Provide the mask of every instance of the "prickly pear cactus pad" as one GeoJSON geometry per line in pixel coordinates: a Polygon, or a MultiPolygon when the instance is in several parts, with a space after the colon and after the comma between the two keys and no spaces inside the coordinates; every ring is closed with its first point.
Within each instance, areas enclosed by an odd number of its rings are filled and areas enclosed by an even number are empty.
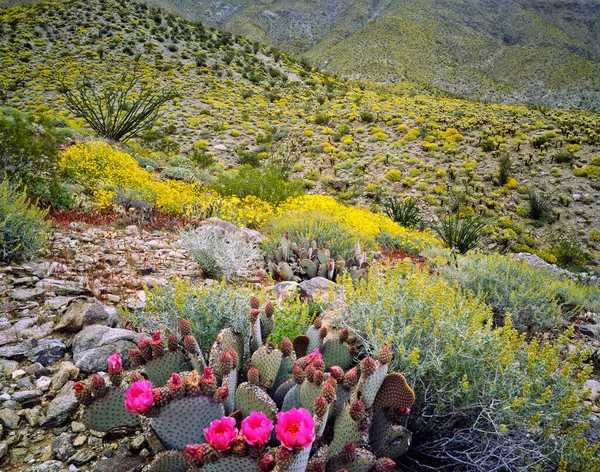
{"type": "Polygon", "coordinates": [[[247,416],[253,411],[263,412],[270,420],[275,420],[277,413],[277,407],[275,403],[264,390],[259,387],[248,382],[244,382],[237,387],[235,401],[236,409],[240,410],[245,418],[247,416]]]}
{"type": "Polygon", "coordinates": [[[260,376],[260,384],[264,387],[268,388],[272,386],[279,370],[283,355],[281,351],[277,349],[273,349],[267,345],[263,345],[253,353],[251,360],[251,364],[258,369],[260,376]]]}
{"type": "Polygon", "coordinates": [[[125,409],[124,402],[125,389],[118,387],[109,387],[103,397],[96,399],[84,408],[83,421],[86,427],[96,431],[107,432],[122,428],[129,428],[139,426],[139,417],[125,409]]]}
{"type": "Polygon", "coordinates": [[[241,456],[229,455],[221,458],[214,462],[202,466],[202,472],[258,472],[259,470],[255,459],[247,456],[241,456]]]}
{"type": "Polygon", "coordinates": [[[203,395],[188,396],[172,400],[167,404],[153,411],[151,417],[151,427],[167,449],[184,450],[188,444],[205,443],[203,430],[209,426],[212,421],[223,417],[225,413],[222,405],[203,395]]]}
{"type": "Polygon", "coordinates": [[[166,385],[173,372],[183,372],[191,370],[192,367],[189,358],[179,351],[175,352],[166,352],[162,357],[154,358],[144,364],[143,368],[149,379],[153,385],[158,387],[166,385]]]}
{"type": "Polygon", "coordinates": [[[376,408],[388,408],[407,409],[411,408],[415,401],[415,394],[408,384],[405,377],[401,374],[396,372],[392,372],[386,376],[379,389],[375,398],[373,405],[376,408]]]}
{"type": "Polygon", "coordinates": [[[338,366],[345,370],[351,366],[353,362],[353,357],[346,343],[341,341],[339,336],[335,335],[329,335],[324,342],[321,350],[326,367],[338,366]]]}
{"type": "Polygon", "coordinates": [[[145,472],[187,472],[190,468],[189,464],[183,453],[179,451],[167,451],[157,454],[154,460],[142,470],[145,472]]]}

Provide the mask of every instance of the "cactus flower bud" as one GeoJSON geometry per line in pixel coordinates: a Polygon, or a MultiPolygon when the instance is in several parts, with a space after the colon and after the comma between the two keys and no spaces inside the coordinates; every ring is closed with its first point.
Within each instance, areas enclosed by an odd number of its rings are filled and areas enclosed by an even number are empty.
{"type": "Polygon", "coordinates": [[[324,398],[330,403],[336,400],[337,395],[336,394],[336,390],[337,382],[334,378],[330,377],[324,384],[321,392],[324,398]]]}
{"type": "Polygon", "coordinates": [[[327,328],[326,327],[322,327],[319,332],[320,339],[322,340],[327,336],[328,332],[327,328]]]}
{"type": "Polygon", "coordinates": [[[172,352],[175,352],[179,350],[179,347],[177,335],[173,332],[171,332],[168,337],[167,344],[168,342],[168,350],[172,352]]]}
{"type": "Polygon", "coordinates": [[[361,373],[364,377],[368,377],[374,374],[377,368],[377,367],[376,363],[374,359],[370,357],[366,357],[368,358],[363,359],[360,364],[361,373]]]}
{"type": "Polygon", "coordinates": [[[347,442],[340,453],[340,457],[343,463],[348,464],[353,463],[356,458],[357,454],[356,449],[356,445],[352,442],[347,442]]]}
{"type": "Polygon", "coordinates": [[[378,354],[378,359],[380,363],[384,365],[389,363],[392,359],[393,356],[389,346],[385,345],[381,349],[378,354]]]}
{"type": "Polygon", "coordinates": [[[347,341],[349,336],[349,332],[347,328],[343,328],[340,332],[339,336],[339,340],[342,344],[343,343],[347,341]]]}
{"type": "Polygon", "coordinates": [[[105,395],[107,390],[105,381],[103,377],[98,374],[93,374],[91,380],[91,388],[92,392],[95,397],[101,397],[105,395]]]}
{"type": "Polygon", "coordinates": [[[314,412],[316,413],[317,417],[321,419],[324,418],[324,417],[327,412],[328,407],[329,403],[324,397],[325,396],[319,396],[315,399],[314,404],[314,412]]]}
{"type": "Polygon", "coordinates": [[[129,352],[130,358],[134,366],[139,366],[143,365],[145,361],[140,352],[139,349],[130,349],[129,352]]]}
{"type": "Polygon", "coordinates": [[[141,355],[145,361],[148,361],[152,359],[152,346],[150,340],[144,336],[142,335],[139,340],[138,343],[138,348],[140,352],[141,355]]]}
{"type": "Polygon", "coordinates": [[[258,319],[260,315],[260,311],[257,309],[252,309],[249,314],[249,318],[251,322],[256,322],[258,319]]]}
{"type": "Polygon", "coordinates": [[[293,350],[293,346],[291,341],[290,341],[289,337],[285,337],[281,344],[281,348],[280,349],[283,354],[283,356],[288,357],[292,354],[293,350]]]}
{"type": "Polygon", "coordinates": [[[262,472],[269,472],[275,468],[276,464],[275,459],[272,454],[266,453],[259,457],[257,463],[258,469],[262,472]]]}
{"type": "Polygon", "coordinates": [[[291,450],[285,447],[280,447],[277,452],[277,462],[280,463],[284,463],[284,464],[289,461],[292,457],[293,454],[291,450]]]}
{"type": "Polygon", "coordinates": [[[345,389],[350,390],[356,386],[358,382],[358,369],[355,367],[346,372],[345,377],[344,375],[343,385],[345,389]]]}
{"type": "Polygon", "coordinates": [[[311,468],[310,470],[313,472],[325,472],[326,470],[326,465],[324,461],[316,459],[318,460],[315,460],[310,464],[311,468]]]}
{"type": "Polygon", "coordinates": [[[252,296],[250,300],[250,305],[251,309],[259,309],[260,307],[260,301],[257,296],[252,296]]]}
{"type": "Polygon", "coordinates": [[[353,420],[357,422],[361,421],[364,419],[365,411],[365,405],[362,401],[358,400],[355,400],[351,405],[350,411],[350,415],[353,420]]]}
{"type": "Polygon", "coordinates": [[[314,374],[315,370],[313,366],[311,365],[309,365],[304,371],[306,379],[307,380],[310,382],[313,382],[314,380],[314,374]]]}
{"type": "Polygon", "coordinates": [[[273,303],[270,301],[268,301],[265,306],[265,314],[268,318],[272,318],[274,315],[275,309],[273,303]]]}
{"type": "Polygon", "coordinates": [[[81,382],[76,382],[74,385],[74,394],[78,402],[83,405],[89,405],[92,401],[92,397],[91,390],[88,386],[81,382]]]}
{"type": "Polygon", "coordinates": [[[180,375],[176,373],[172,373],[171,377],[168,382],[168,387],[172,390],[179,390],[184,388],[184,384],[183,380],[180,375]]]}
{"type": "Polygon", "coordinates": [[[121,373],[122,371],[122,360],[119,354],[115,353],[109,357],[107,361],[108,365],[108,371],[109,375],[117,375],[121,373]]]}
{"type": "Polygon", "coordinates": [[[321,386],[324,380],[324,372],[321,370],[314,370],[313,379],[313,383],[317,386],[321,386]]]}
{"type": "Polygon", "coordinates": [[[376,462],[375,467],[375,472],[389,472],[393,471],[396,466],[396,464],[392,459],[386,458],[381,458],[376,462]]]}
{"type": "Polygon", "coordinates": [[[303,369],[298,365],[294,365],[293,369],[292,370],[292,379],[293,379],[295,383],[299,385],[303,383],[305,379],[305,374],[303,369]]]}
{"type": "Polygon", "coordinates": [[[220,403],[220,404],[224,403],[227,399],[229,395],[229,390],[228,386],[224,385],[224,386],[219,387],[216,391],[213,397],[213,399],[216,403],[220,403]]]}
{"type": "Polygon", "coordinates": [[[239,356],[237,352],[234,348],[230,348],[229,351],[232,361],[232,369],[237,369],[239,365],[239,356]]]}
{"type": "Polygon", "coordinates": [[[203,465],[204,449],[205,444],[195,444],[191,445],[187,445],[184,454],[190,465],[194,467],[199,468],[203,465]]]}
{"type": "Polygon", "coordinates": [[[217,380],[210,367],[205,367],[201,380],[201,385],[202,393],[207,396],[211,397],[214,395],[217,388],[217,380]]]}
{"type": "Polygon", "coordinates": [[[313,325],[315,329],[321,329],[322,325],[322,321],[321,321],[320,317],[316,317],[313,322],[313,325]]]}
{"type": "Polygon", "coordinates": [[[350,354],[352,357],[356,357],[357,353],[358,353],[358,349],[356,345],[349,345],[348,348],[348,350],[350,354]]]}
{"type": "Polygon", "coordinates": [[[179,328],[180,332],[183,337],[190,335],[192,335],[191,325],[189,321],[185,318],[181,318],[179,321],[179,328]]]}
{"type": "Polygon", "coordinates": [[[257,385],[259,384],[259,372],[257,368],[253,367],[251,367],[248,371],[248,381],[250,384],[257,385]]]}
{"type": "Polygon", "coordinates": [[[312,367],[316,370],[324,371],[325,369],[325,364],[322,358],[317,358],[311,363],[312,367]]]}
{"type": "Polygon", "coordinates": [[[329,370],[332,378],[333,377],[336,381],[338,381],[342,380],[344,376],[344,372],[343,369],[338,366],[331,366],[329,370]]]}
{"type": "Polygon", "coordinates": [[[223,376],[227,376],[232,370],[232,365],[233,363],[230,351],[228,350],[224,350],[226,351],[223,351],[220,357],[220,363],[221,369],[223,376]]]}
{"type": "Polygon", "coordinates": [[[151,343],[155,345],[163,342],[163,339],[161,333],[158,331],[156,331],[156,332],[152,334],[152,338],[151,343]]]}
{"type": "Polygon", "coordinates": [[[186,335],[184,338],[183,343],[185,348],[189,353],[193,354],[197,354],[198,350],[197,343],[195,339],[192,335],[186,335]]]}

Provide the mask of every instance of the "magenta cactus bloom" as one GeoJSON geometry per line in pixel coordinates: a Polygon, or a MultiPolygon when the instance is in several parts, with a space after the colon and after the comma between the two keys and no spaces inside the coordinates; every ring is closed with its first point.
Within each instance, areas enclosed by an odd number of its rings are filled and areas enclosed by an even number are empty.
{"type": "Polygon", "coordinates": [[[312,364],[316,359],[322,360],[322,356],[323,357],[318,348],[315,348],[313,352],[310,354],[306,356],[306,358],[307,366],[312,364]]]}
{"type": "Polygon", "coordinates": [[[108,371],[109,375],[117,375],[121,373],[122,371],[122,360],[119,354],[115,353],[109,357],[107,361],[108,365],[108,371]]]}
{"type": "Polygon", "coordinates": [[[314,419],[308,410],[301,408],[293,408],[285,412],[281,412],[277,414],[276,437],[282,444],[286,448],[291,450],[310,447],[314,441],[316,436],[314,431],[315,425],[314,419]]]}
{"type": "Polygon", "coordinates": [[[269,439],[273,428],[273,421],[267,418],[263,412],[251,412],[249,416],[242,421],[241,428],[241,432],[244,438],[249,445],[259,447],[266,443],[269,439]]]}
{"type": "Polygon", "coordinates": [[[220,419],[212,421],[209,427],[204,429],[204,434],[207,441],[213,448],[220,452],[227,450],[236,439],[238,432],[235,419],[230,417],[224,417],[220,419]]]}
{"type": "Polygon", "coordinates": [[[128,411],[137,414],[145,414],[153,407],[154,403],[153,386],[151,382],[146,380],[139,380],[132,384],[125,394],[125,406],[128,411]]]}

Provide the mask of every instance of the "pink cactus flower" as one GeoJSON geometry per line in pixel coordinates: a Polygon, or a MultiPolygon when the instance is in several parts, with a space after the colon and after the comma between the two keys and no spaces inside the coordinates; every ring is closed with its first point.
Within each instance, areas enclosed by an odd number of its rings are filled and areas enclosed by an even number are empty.
{"type": "Polygon", "coordinates": [[[169,388],[173,390],[178,390],[184,387],[184,383],[183,380],[179,374],[175,373],[173,373],[168,383],[169,388]]]}
{"type": "Polygon", "coordinates": [[[219,420],[212,421],[209,428],[204,428],[204,434],[207,441],[213,448],[220,452],[227,450],[236,439],[238,431],[236,427],[236,422],[234,418],[224,417],[219,420]]]}
{"type": "Polygon", "coordinates": [[[261,412],[251,412],[249,416],[242,421],[241,428],[241,432],[244,438],[249,445],[259,447],[266,443],[269,439],[273,428],[273,421],[267,418],[265,414],[261,412]]]}
{"type": "Polygon", "coordinates": [[[153,333],[152,338],[152,344],[156,345],[161,344],[163,343],[163,339],[161,333],[157,331],[158,332],[153,333]]]}
{"type": "Polygon", "coordinates": [[[109,375],[117,375],[121,373],[122,371],[122,360],[119,354],[115,353],[109,357],[107,361],[108,365],[108,371],[109,375]]]}
{"type": "Polygon", "coordinates": [[[128,411],[137,414],[145,414],[151,409],[154,404],[153,386],[151,382],[146,380],[139,380],[132,384],[125,394],[125,406],[128,411]]]}
{"type": "Polygon", "coordinates": [[[311,365],[316,359],[322,360],[322,356],[323,357],[318,348],[315,348],[313,352],[310,354],[306,356],[306,358],[307,366],[311,365]]]}
{"type": "Polygon", "coordinates": [[[315,423],[313,418],[308,410],[301,408],[293,408],[285,412],[281,412],[277,414],[276,437],[282,444],[286,448],[291,450],[310,447],[316,436],[314,431],[315,423]]]}

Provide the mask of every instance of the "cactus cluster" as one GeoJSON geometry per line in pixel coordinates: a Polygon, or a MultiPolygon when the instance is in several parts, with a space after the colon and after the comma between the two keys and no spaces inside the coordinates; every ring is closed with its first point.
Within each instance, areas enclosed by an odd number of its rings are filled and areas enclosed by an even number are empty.
{"type": "Polygon", "coordinates": [[[306,240],[299,244],[291,240],[288,232],[282,237],[280,245],[267,259],[267,264],[269,271],[274,278],[284,281],[299,281],[305,279],[309,279],[319,276],[334,281],[342,274],[347,272],[354,281],[366,277],[370,262],[376,257],[376,253],[367,254],[361,250],[360,243],[356,243],[352,256],[346,260],[339,255],[332,257],[328,247],[318,247],[316,241],[310,242],[306,240]]]}
{"type": "Polygon", "coordinates": [[[91,378],[91,385],[76,384],[76,396],[84,408],[84,419],[89,428],[104,431],[141,424],[155,455],[154,460],[146,467],[146,471],[283,472],[325,471],[374,472],[395,470],[395,460],[407,451],[412,435],[399,423],[409,412],[414,400],[414,394],[402,374],[388,371],[392,354],[389,348],[383,348],[376,359],[361,356],[360,347],[347,331],[329,332],[317,317],[305,334],[291,341],[287,337],[278,348],[265,340],[273,327],[273,307],[269,302],[261,312],[259,300],[253,297],[248,320],[251,325],[249,340],[230,328],[222,330],[213,344],[207,366],[186,320],[180,322],[181,339],[172,332],[165,343],[159,333],[142,340],[138,349],[131,353],[132,363],[140,369],[133,371],[126,383],[113,355],[109,361],[110,387],[98,373],[91,378]],[[153,381],[166,378],[165,370],[176,366],[187,370],[172,371],[162,384],[153,381]]]}

